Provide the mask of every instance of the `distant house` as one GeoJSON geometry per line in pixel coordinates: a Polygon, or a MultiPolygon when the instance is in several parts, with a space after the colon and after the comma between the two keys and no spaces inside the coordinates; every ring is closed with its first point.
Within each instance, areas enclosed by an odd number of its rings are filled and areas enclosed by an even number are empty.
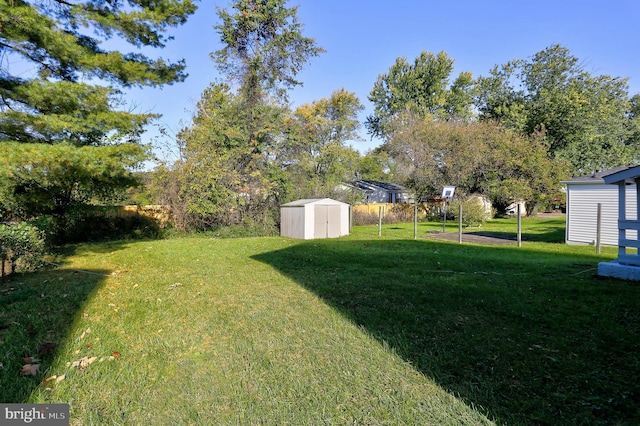
{"type": "MultiPolygon", "coordinates": [[[[630,168],[628,167],[621,167],[609,170],[601,171],[560,182],[566,186],[566,244],[595,244],[597,235],[597,216],[598,204],[601,204],[601,244],[614,246],[618,245],[618,202],[619,198],[618,185],[605,184],[605,178],[630,168]]],[[[627,217],[637,218],[636,185],[633,179],[629,179],[625,186],[626,201],[625,211],[627,217]]],[[[630,236],[635,237],[635,231],[629,231],[630,236]]]]}
{"type": "Polygon", "coordinates": [[[369,180],[357,179],[347,184],[347,185],[357,190],[361,191],[363,195],[362,202],[367,203],[404,203],[413,202],[413,200],[406,188],[400,185],[384,182],[369,180]]]}

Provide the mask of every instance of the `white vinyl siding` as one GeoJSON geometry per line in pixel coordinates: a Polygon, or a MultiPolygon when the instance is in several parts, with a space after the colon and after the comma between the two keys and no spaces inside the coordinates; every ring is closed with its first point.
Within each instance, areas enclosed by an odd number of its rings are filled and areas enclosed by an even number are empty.
{"type": "Polygon", "coordinates": [[[304,199],[282,205],[280,210],[281,214],[280,235],[286,237],[302,239],[327,238],[334,238],[349,234],[350,228],[350,205],[331,199],[304,199]]]}
{"type": "MultiPolygon", "coordinates": [[[[601,244],[606,245],[617,246],[618,242],[618,185],[592,183],[594,184],[567,184],[566,242],[570,244],[595,244],[597,235],[597,206],[600,202],[602,206],[601,244]]],[[[636,185],[626,185],[626,218],[631,219],[636,219],[636,185]]],[[[629,231],[627,238],[637,238],[636,231],[629,231]]]]}

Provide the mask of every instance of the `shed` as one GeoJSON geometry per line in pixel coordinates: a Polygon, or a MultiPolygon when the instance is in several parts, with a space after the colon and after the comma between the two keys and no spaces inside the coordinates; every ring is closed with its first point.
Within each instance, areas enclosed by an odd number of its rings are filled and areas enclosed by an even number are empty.
{"type": "MultiPolygon", "coordinates": [[[[573,178],[562,182],[566,187],[566,224],[565,239],[567,244],[592,245],[596,243],[597,233],[597,216],[598,204],[601,203],[601,245],[618,246],[618,185],[605,184],[605,178],[630,168],[628,167],[620,167],[614,169],[596,172],[588,175],[573,178]]],[[[625,205],[625,212],[627,217],[636,217],[636,183],[630,178],[625,185],[626,200],[625,205]]]]}
{"type": "Polygon", "coordinates": [[[349,234],[350,228],[350,205],[342,202],[327,198],[322,199],[302,199],[281,205],[281,236],[304,239],[334,238],[349,234]]]}

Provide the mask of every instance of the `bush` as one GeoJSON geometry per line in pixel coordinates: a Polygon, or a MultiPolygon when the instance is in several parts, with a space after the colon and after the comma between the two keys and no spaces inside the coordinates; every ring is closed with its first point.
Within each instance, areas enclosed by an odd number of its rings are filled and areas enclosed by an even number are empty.
{"type": "Polygon", "coordinates": [[[157,238],[161,236],[160,226],[156,220],[136,214],[125,216],[117,216],[111,217],[100,213],[84,212],[79,214],[71,215],[64,219],[64,223],[58,225],[58,231],[56,237],[56,244],[75,243],[83,242],[151,238],[157,238]]]}
{"type": "Polygon", "coordinates": [[[134,213],[125,215],[112,214],[113,209],[96,207],[84,208],[74,210],[62,216],[42,216],[31,222],[43,232],[49,244],[58,245],[95,241],[102,241],[132,239],[155,238],[161,237],[162,231],[159,222],[153,218],[134,213]]]}
{"type": "Polygon", "coordinates": [[[7,225],[7,224],[0,225],[0,255],[2,261],[9,260],[11,264],[11,271],[22,270],[32,270],[41,266],[44,260],[45,248],[45,241],[44,236],[40,230],[34,226],[24,223],[7,225]]]}
{"type": "Polygon", "coordinates": [[[447,217],[453,220],[458,220],[459,210],[459,206],[462,205],[462,222],[464,227],[476,226],[480,226],[492,217],[493,217],[493,209],[485,207],[482,198],[478,197],[470,197],[464,200],[456,199],[449,204],[447,212],[447,217]]]}

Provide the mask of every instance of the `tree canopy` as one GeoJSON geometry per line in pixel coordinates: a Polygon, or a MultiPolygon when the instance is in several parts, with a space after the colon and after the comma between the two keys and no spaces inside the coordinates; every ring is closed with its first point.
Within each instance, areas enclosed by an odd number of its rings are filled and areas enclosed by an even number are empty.
{"type": "Polygon", "coordinates": [[[285,166],[292,184],[290,190],[296,198],[311,198],[332,196],[337,197],[335,188],[342,182],[352,180],[358,167],[358,153],[350,147],[346,145],[347,141],[360,140],[357,130],[360,126],[357,115],[364,108],[357,96],[353,93],[342,89],[333,92],[331,97],[314,101],[310,104],[304,104],[297,108],[289,121],[287,139],[283,144],[283,155],[279,161],[285,166]]]}
{"type": "Polygon", "coordinates": [[[398,119],[398,128],[381,148],[394,158],[399,176],[415,191],[418,198],[429,197],[439,193],[443,186],[454,185],[464,194],[481,193],[487,195],[498,209],[503,209],[515,200],[524,200],[531,209],[546,197],[556,195],[559,191],[561,178],[568,178],[563,163],[549,158],[547,154],[548,146],[539,135],[529,137],[489,122],[473,122],[469,123],[435,120],[431,117],[418,117],[407,113],[398,119]]]}
{"type": "Polygon", "coordinates": [[[469,119],[472,114],[471,110],[473,98],[472,91],[474,83],[472,74],[468,72],[462,72],[450,85],[450,80],[453,69],[454,60],[443,51],[435,55],[429,52],[423,51],[411,64],[403,57],[397,59],[386,74],[379,75],[369,96],[369,100],[374,104],[374,114],[367,118],[366,126],[371,135],[381,137],[388,136],[389,124],[401,113],[407,111],[423,117],[430,116],[448,120],[453,119],[469,119]]]}
{"type": "Polygon", "coordinates": [[[137,49],[144,46],[162,48],[168,39],[164,33],[171,27],[183,24],[195,8],[191,0],[128,1],[126,8],[121,2],[87,1],[83,2],[0,0],[0,48],[5,58],[0,64],[0,140],[49,143],[64,141],[79,145],[99,145],[123,138],[128,141],[138,139],[143,127],[154,115],[117,111],[118,87],[143,86],[156,86],[181,81],[185,78],[183,62],[170,63],[161,59],[152,59],[138,52],[125,53],[101,48],[105,40],[118,37],[137,49]]]}
{"type": "Polygon", "coordinates": [[[104,198],[133,184],[129,169],[145,159],[148,152],[140,144],[144,125],[157,116],[152,114],[137,114],[123,109],[120,89],[133,86],[158,86],[182,81],[186,77],[184,61],[171,62],[151,58],[141,53],[143,47],[162,48],[170,38],[166,33],[170,28],[183,24],[196,7],[191,0],[115,1],[90,0],[77,2],[33,0],[0,0],[0,142],[4,155],[1,207],[25,214],[63,213],[70,205],[104,198]],[[106,41],[114,39],[131,48],[131,52],[105,49],[106,41]]]}
{"type": "Polygon", "coordinates": [[[586,71],[577,58],[561,45],[552,45],[527,59],[511,61],[501,66],[495,66],[488,76],[478,78],[478,95],[476,101],[481,120],[495,120],[506,126],[529,135],[542,131],[548,140],[550,155],[568,160],[573,173],[577,174],[634,163],[639,159],[637,141],[634,137],[635,122],[626,79],[604,75],[595,76],[586,71]]]}
{"type": "MultiPolygon", "coordinates": [[[[174,166],[174,172],[165,176],[178,184],[166,186],[173,189],[174,206],[182,208],[183,226],[193,228],[233,225],[259,226],[271,229],[277,220],[274,207],[284,200],[291,186],[285,169],[296,161],[292,156],[297,150],[288,145],[294,134],[302,135],[301,127],[291,129],[291,115],[287,101],[287,90],[303,83],[297,80],[297,75],[308,61],[322,52],[313,39],[302,35],[302,26],[297,19],[297,8],[287,8],[284,0],[235,0],[228,9],[217,8],[220,23],[214,27],[219,33],[222,47],[210,55],[226,79],[225,83],[212,84],[202,95],[191,125],[184,128],[178,135],[183,152],[181,161],[174,166]]],[[[322,112],[308,122],[307,135],[312,133],[314,140],[301,137],[296,141],[318,146],[338,137],[333,131],[351,135],[352,123],[344,121],[332,128],[325,123],[331,121],[343,105],[336,103],[318,106],[322,112]]]]}
{"type": "Polygon", "coordinates": [[[297,78],[297,74],[301,71],[310,58],[318,55],[324,50],[315,44],[314,39],[302,36],[302,26],[297,19],[297,7],[286,8],[286,0],[235,0],[231,6],[232,12],[227,9],[218,8],[218,14],[222,22],[214,27],[219,33],[223,47],[211,54],[218,67],[232,83],[238,83],[243,98],[252,105],[258,104],[265,94],[269,93],[286,99],[287,90],[302,84],[297,78]]]}

